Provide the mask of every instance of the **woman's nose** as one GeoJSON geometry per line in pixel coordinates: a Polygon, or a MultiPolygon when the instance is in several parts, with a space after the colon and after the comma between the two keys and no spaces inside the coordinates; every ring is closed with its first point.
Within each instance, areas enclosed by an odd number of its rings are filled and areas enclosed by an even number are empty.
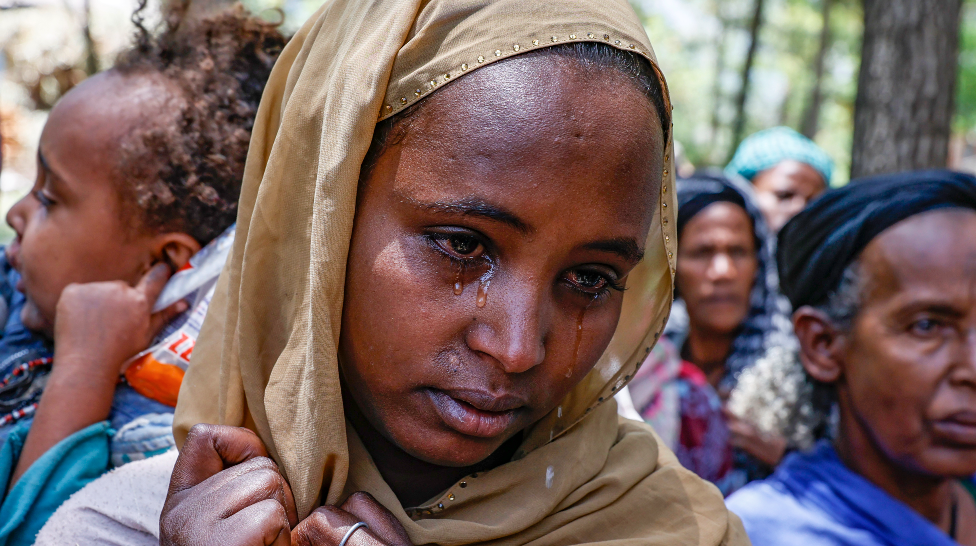
{"type": "Polygon", "coordinates": [[[506,373],[522,373],[542,363],[546,356],[545,341],[548,320],[545,311],[545,291],[532,286],[513,286],[508,283],[500,283],[497,278],[491,285],[491,292],[484,306],[480,309],[475,323],[468,333],[467,343],[470,348],[494,359],[506,373]]]}
{"type": "Polygon", "coordinates": [[[710,265],[710,270],[711,276],[714,280],[731,278],[734,274],[734,266],[729,255],[723,252],[714,255],[710,265]]]}
{"type": "Polygon", "coordinates": [[[965,384],[972,388],[976,388],[976,329],[969,329],[962,345],[961,355],[959,357],[960,362],[955,367],[950,378],[955,384],[965,384]]]}

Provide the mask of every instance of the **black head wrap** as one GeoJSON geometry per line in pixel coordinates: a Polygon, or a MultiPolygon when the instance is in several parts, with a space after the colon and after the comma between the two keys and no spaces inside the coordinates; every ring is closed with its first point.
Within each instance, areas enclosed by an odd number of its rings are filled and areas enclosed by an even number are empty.
{"type": "Polygon", "coordinates": [[[854,181],[842,188],[826,192],[784,226],[779,234],[777,259],[782,292],[788,297],[794,310],[804,305],[822,305],[839,285],[845,269],[875,237],[888,228],[914,215],[941,208],[976,208],[976,178],[970,175],[943,170],[929,170],[877,176],[854,181]]]}
{"type": "Polygon", "coordinates": [[[696,174],[694,178],[681,179],[677,183],[678,216],[676,225],[679,242],[683,229],[688,221],[711,204],[719,202],[727,202],[735,204],[745,210],[748,209],[743,196],[730,185],[727,178],[717,173],[696,174]]]}

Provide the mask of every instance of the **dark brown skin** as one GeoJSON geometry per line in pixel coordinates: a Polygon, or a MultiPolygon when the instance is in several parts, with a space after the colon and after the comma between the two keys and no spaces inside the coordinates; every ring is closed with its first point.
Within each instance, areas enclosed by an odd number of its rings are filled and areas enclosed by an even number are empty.
{"type": "Polygon", "coordinates": [[[687,343],[687,353],[691,360],[705,372],[713,386],[718,384],[725,372],[724,363],[731,351],[732,344],[749,310],[749,300],[758,266],[756,244],[752,221],[744,209],[732,203],[718,202],[708,206],[686,223],[679,240],[676,279],[677,290],[687,307],[690,325],[687,343]]]}
{"type": "MultiPolygon", "coordinates": [[[[663,160],[662,127],[649,100],[625,77],[612,71],[588,76],[572,60],[549,57],[516,57],[484,68],[439,90],[411,119],[406,138],[384,151],[361,190],[349,261],[340,347],[348,416],[381,473],[405,507],[420,504],[474,469],[507,462],[523,430],[551,411],[597,362],[617,326],[623,294],[608,285],[622,284],[640,258],[660,189],[663,160]],[[483,307],[478,305],[479,282],[490,279],[483,307]],[[576,335],[581,314],[584,334],[576,352],[576,335]]],[[[162,544],[211,544],[210,532],[246,504],[229,485],[215,497],[215,488],[199,478],[174,502],[172,495],[163,513],[162,544]],[[168,519],[173,512],[187,515],[177,520],[168,519]],[[219,496],[220,507],[209,504],[219,496]]],[[[374,534],[357,531],[348,544],[404,544],[401,530],[386,510],[367,497],[351,498],[341,507],[322,507],[291,533],[293,543],[336,545],[351,522],[366,521],[374,534]]],[[[285,505],[263,521],[262,533],[221,535],[219,544],[282,544],[285,505]]],[[[184,448],[178,468],[199,465],[184,448]]]]}
{"type": "Polygon", "coordinates": [[[956,480],[976,475],[976,236],[976,212],[955,210],[939,210],[914,216],[884,231],[869,244],[861,254],[862,304],[848,332],[840,331],[822,312],[807,306],[794,313],[794,325],[801,344],[803,365],[814,379],[835,385],[840,412],[840,430],[834,445],[846,465],[945,530],[949,529],[953,502],[958,502],[958,543],[976,546],[976,505],[956,480]]]}
{"type": "Polygon", "coordinates": [[[771,230],[776,233],[794,216],[802,210],[809,202],[827,189],[827,185],[821,174],[808,164],[793,160],[786,160],[757,174],[752,181],[756,194],[758,204],[771,230]]]}
{"type": "Polygon", "coordinates": [[[51,112],[39,144],[38,178],[31,193],[12,207],[6,219],[18,235],[6,250],[11,263],[23,275],[19,288],[28,297],[22,316],[25,326],[53,339],[55,350],[53,368],[13,477],[13,484],[37,458],[62,439],[107,417],[122,365],[130,357],[147,347],[158,331],[186,306],[182,301],[153,315],[151,308],[174,267],[181,267],[201,246],[185,233],[152,233],[140,228],[137,215],[123,206],[116,173],[121,135],[164,106],[165,86],[145,77],[122,77],[110,72],[91,78],[67,94],[51,112]]]}

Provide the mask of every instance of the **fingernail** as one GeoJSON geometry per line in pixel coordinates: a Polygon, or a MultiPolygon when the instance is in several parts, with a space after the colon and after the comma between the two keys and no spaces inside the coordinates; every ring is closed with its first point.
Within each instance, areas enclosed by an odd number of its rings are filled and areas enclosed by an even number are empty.
{"type": "Polygon", "coordinates": [[[189,308],[189,304],[188,303],[184,301],[179,301],[181,302],[178,302],[176,307],[177,311],[181,313],[185,311],[189,308]]]}

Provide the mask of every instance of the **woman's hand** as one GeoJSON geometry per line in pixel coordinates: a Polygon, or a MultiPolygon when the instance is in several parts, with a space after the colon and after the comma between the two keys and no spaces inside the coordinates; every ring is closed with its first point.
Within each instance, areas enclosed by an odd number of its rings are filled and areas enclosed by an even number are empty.
{"type": "Polygon", "coordinates": [[[243,428],[212,425],[196,425],[191,429],[174,469],[168,494],[160,520],[160,546],[291,546],[337,546],[351,527],[362,520],[369,528],[359,528],[348,540],[346,546],[412,546],[400,522],[368,494],[361,492],[351,495],[341,507],[327,506],[319,508],[297,526],[297,516],[291,490],[255,433],[243,428]]]}
{"type": "Polygon", "coordinates": [[[160,520],[160,546],[287,546],[291,544],[291,529],[297,522],[295,506],[290,488],[267,453],[260,439],[248,429],[213,425],[196,425],[191,429],[175,466],[167,498],[160,520]]]}
{"type": "Polygon", "coordinates": [[[364,492],[358,492],[351,495],[341,507],[324,506],[315,510],[292,531],[292,545],[297,546],[338,546],[347,532],[358,522],[365,522],[369,528],[359,528],[350,536],[345,546],[413,546],[399,521],[370,495],[364,492]]]}
{"type": "Polygon", "coordinates": [[[731,437],[730,442],[733,447],[743,450],[770,467],[776,467],[782,459],[785,453],[787,441],[784,437],[774,434],[765,434],[758,430],[752,423],[740,418],[724,407],[723,411],[731,437]]]}

